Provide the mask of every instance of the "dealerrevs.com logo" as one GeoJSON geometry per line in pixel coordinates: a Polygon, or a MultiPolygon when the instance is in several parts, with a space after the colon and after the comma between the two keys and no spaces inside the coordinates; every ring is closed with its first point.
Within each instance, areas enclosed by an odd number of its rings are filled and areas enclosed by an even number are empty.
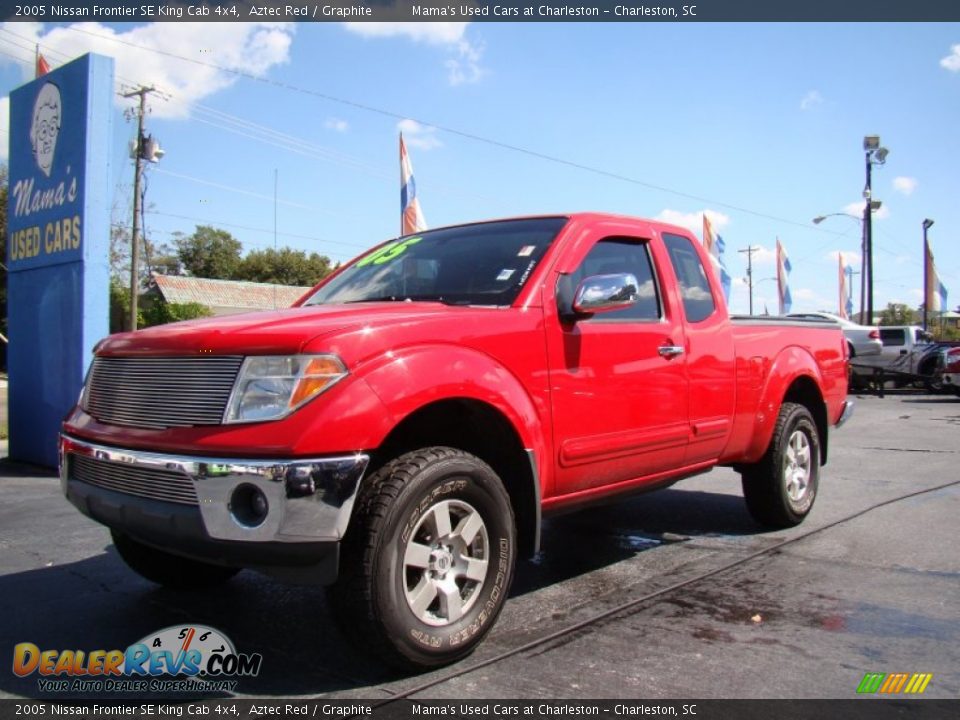
{"type": "Polygon", "coordinates": [[[34,643],[22,642],[14,646],[13,673],[20,678],[38,675],[38,689],[43,692],[191,692],[233,691],[239,682],[234,678],[258,676],[262,663],[262,655],[258,653],[238,653],[230,639],[214,628],[198,625],[172,626],[147,636],[123,650],[43,650],[34,643]]]}

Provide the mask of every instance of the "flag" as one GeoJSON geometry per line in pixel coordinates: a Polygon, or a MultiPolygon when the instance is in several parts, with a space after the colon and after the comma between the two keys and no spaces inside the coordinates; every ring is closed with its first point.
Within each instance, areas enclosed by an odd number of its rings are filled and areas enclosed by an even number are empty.
{"type": "Polygon", "coordinates": [[[847,277],[848,291],[848,296],[846,304],[848,320],[853,317],[853,302],[852,298],[853,286],[853,279],[854,271],[852,266],[847,265],[845,269],[847,277]]]}
{"type": "Polygon", "coordinates": [[[35,78],[38,78],[46,74],[50,71],[50,67],[47,61],[39,51],[39,47],[37,44],[36,49],[35,78]]]}
{"type": "Polygon", "coordinates": [[[702,244],[710,257],[720,277],[721,285],[724,295],[725,301],[729,301],[731,286],[731,277],[727,271],[723,257],[725,249],[725,244],[721,236],[714,234],[711,224],[705,212],[703,215],[703,225],[702,244]]]}
{"type": "Polygon", "coordinates": [[[850,294],[848,282],[851,274],[851,269],[845,265],[842,253],[838,253],[839,268],[838,279],[839,292],[838,293],[838,316],[843,319],[849,320],[852,313],[852,301],[850,298],[850,294]]]}
{"type": "Polygon", "coordinates": [[[400,139],[401,191],[401,234],[406,235],[426,230],[427,226],[418,201],[412,167],[401,132],[400,139]]]}
{"type": "Polygon", "coordinates": [[[947,292],[946,288],[940,280],[937,274],[932,252],[928,243],[925,247],[926,260],[926,269],[925,276],[926,282],[924,303],[927,310],[935,312],[939,311],[943,311],[947,309],[947,292]]]}
{"type": "Polygon", "coordinates": [[[782,315],[789,313],[792,305],[792,300],[788,284],[788,276],[792,268],[786,252],[778,237],[776,242],[777,278],[779,302],[779,314],[782,315]]]}

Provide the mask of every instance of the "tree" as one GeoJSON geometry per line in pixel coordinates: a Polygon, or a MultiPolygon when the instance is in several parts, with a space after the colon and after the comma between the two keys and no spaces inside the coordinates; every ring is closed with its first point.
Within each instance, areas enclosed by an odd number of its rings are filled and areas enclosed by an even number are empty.
{"type": "Polygon", "coordinates": [[[234,279],[241,263],[241,243],[228,232],[211,226],[200,225],[192,235],[186,236],[176,233],[174,241],[177,251],[177,256],[185,271],[191,276],[215,279],[234,279]]]}
{"type": "Polygon", "coordinates": [[[917,320],[915,311],[905,304],[899,303],[888,303],[887,307],[881,313],[880,325],[896,326],[903,325],[912,325],[917,324],[917,320]]]}
{"type": "Polygon", "coordinates": [[[313,286],[331,272],[331,262],[328,257],[313,253],[307,255],[306,251],[284,247],[279,249],[252,250],[242,261],[235,277],[239,279],[293,286],[313,286]]]}
{"type": "Polygon", "coordinates": [[[144,327],[213,316],[212,311],[206,306],[196,302],[182,303],[169,303],[158,297],[154,297],[151,302],[145,302],[143,311],[144,327]]]}

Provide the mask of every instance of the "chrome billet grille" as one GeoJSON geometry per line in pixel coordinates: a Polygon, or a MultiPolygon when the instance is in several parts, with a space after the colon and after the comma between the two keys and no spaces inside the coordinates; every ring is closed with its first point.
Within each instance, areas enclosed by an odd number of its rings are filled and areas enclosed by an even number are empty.
{"type": "Polygon", "coordinates": [[[202,357],[123,358],[99,357],[94,359],[83,409],[102,423],[147,428],[183,427],[220,424],[236,378],[243,361],[242,356],[208,356],[202,357]]]}
{"type": "Polygon", "coordinates": [[[76,480],[98,487],[141,497],[186,505],[199,505],[193,480],[182,472],[158,468],[146,468],[70,454],[69,459],[69,477],[76,480]]]}

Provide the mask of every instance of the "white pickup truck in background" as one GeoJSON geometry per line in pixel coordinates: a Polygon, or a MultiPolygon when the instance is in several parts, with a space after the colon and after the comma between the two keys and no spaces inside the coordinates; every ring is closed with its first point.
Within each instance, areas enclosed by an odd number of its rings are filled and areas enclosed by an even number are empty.
{"type": "Polygon", "coordinates": [[[907,326],[879,326],[879,331],[882,348],[879,355],[854,357],[851,362],[855,380],[862,382],[872,380],[889,380],[894,382],[898,387],[915,382],[924,384],[929,390],[939,392],[942,388],[939,363],[941,346],[935,342],[932,335],[919,326],[909,325],[907,326]]]}

